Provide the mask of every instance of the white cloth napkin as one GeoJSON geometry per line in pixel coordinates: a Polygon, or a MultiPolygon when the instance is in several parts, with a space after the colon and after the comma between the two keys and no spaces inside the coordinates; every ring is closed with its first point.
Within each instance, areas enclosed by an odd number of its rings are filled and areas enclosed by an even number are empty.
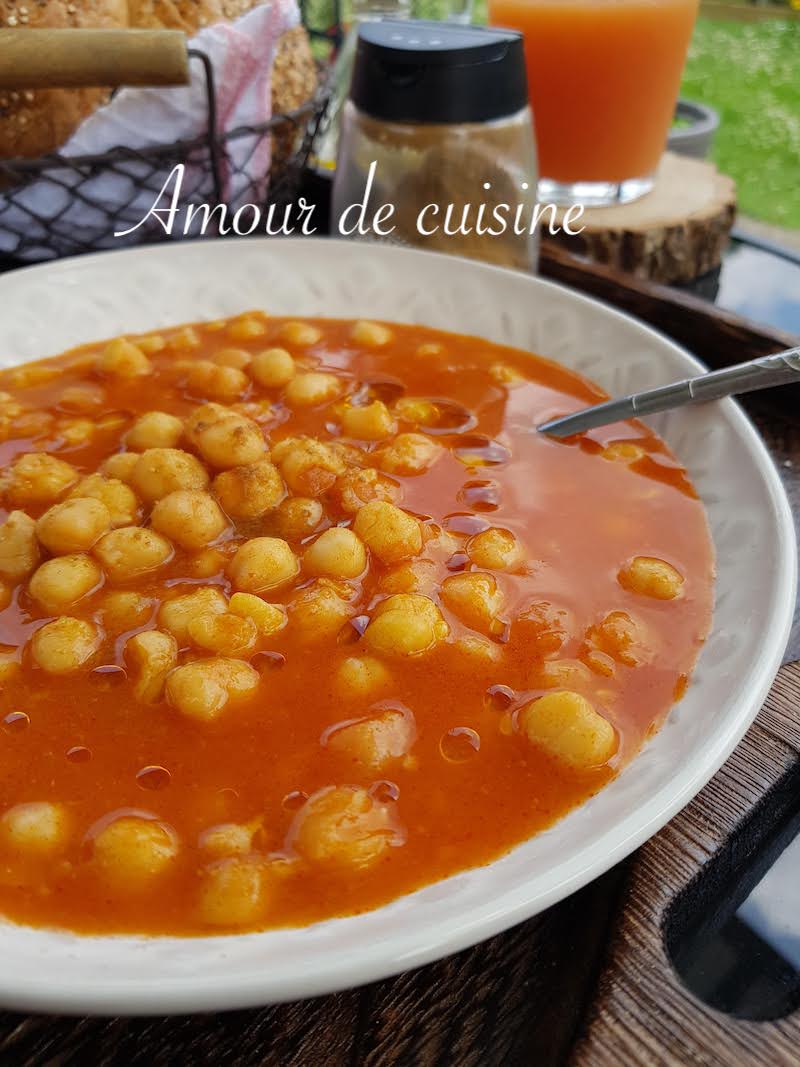
{"type": "MultiPolygon", "coordinates": [[[[181,156],[165,159],[162,167],[135,159],[98,166],[96,176],[85,179],[69,168],[58,171],[0,199],[0,250],[30,260],[49,259],[85,248],[116,248],[140,242],[165,227],[177,180],[175,174],[159,200],[160,214],[145,219],[181,156]],[[116,220],[115,231],[133,231],[117,238],[108,233],[110,216],[116,220]]],[[[218,133],[265,123],[271,116],[271,71],[279,37],[300,23],[297,0],[272,0],[251,10],[233,24],[220,24],[202,29],[191,41],[189,46],[205,53],[212,63],[216,93],[218,133]]],[[[208,121],[206,78],[201,62],[190,59],[191,84],[186,87],[121,89],[108,104],[86,119],[60,151],[66,157],[103,154],[120,145],[137,149],[199,138],[206,133],[208,121]]],[[[229,164],[222,163],[222,197],[232,211],[245,203],[263,200],[269,176],[271,137],[246,134],[225,143],[229,164]]],[[[187,201],[215,203],[206,150],[185,161],[179,207],[172,218],[171,237],[184,237],[187,201]]],[[[203,216],[199,214],[189,232],[198,230],[203,216]]]]}

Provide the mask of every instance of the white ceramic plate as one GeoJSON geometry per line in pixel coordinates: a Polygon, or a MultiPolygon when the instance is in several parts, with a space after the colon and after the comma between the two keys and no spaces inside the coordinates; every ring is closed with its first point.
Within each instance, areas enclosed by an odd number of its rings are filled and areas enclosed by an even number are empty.
{"type": "MultiPolygon", "coordinates": [[[[689,470],[708,510],[719,564],[715,621],[688,693],[641,755],[596,797],[553,827],[486,867],[469,870],[362,916],[326,921],[304,929],[208,938],[85,937],[0,923],[0,1003],[6,1007],[60,1012],[153,1013],[239,1008],[331,992],[429,962],[497,933],[555,903],[616,863],[666,823],[710,778],[738,742],[763,702],[785,647],[795,598],[796,559],[792,518],[779,480],[764,446],[738,407],[729,402],[670,413],[653,422],[689,470]]],[[[662,336],[615,311],[565,289],[525,275],[418,251],[335,241],[240,240],[174,245],[88,256],[0,276],[0,363],[7,365],[54,353],[81,342],[261,308],[280,314],[366,317],[423,324],[478,335],[540,353],[583,372],[616,395],[700,371],[698,362],[662,336]]]]}

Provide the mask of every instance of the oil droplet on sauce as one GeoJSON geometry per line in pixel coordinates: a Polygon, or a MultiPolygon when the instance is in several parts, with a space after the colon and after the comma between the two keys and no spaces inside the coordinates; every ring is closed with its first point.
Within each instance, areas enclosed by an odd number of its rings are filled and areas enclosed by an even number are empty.
{"type": "Polygon", "coordinates": [[[90,672],[89,678],[90,682],[95,685],[104,688],[113,688],[125,682],[127,678],[127,673],[124,668],[113,664],[109,664],[99,666],[90,672]]]}
{"type": "Polygon", "coordinates": [[[141,769],[136,776],[137,784],[145,790],[156,791],[166,788],[169,784],[171,780],[171,774],[166,768],[156,765],[150,765],[141,769]]]}
{"type": "Polygon", "coordinates": [[[251,658],[250,665],[260,673],[263,673],[283,667],[286,662],[286,657],[281,653],[273,651],[264,651],[258,653],[251,658]]]}
{"type": "Polygon", "coordinates": [[[400,789],[395,783],[388,780],[382,780],[375,783],[369,790],[369,794],[377,801],[382,802],[397,801],[400,795],[400,789]]]}
{"type": "Polygon", "coordinates": [[[308,798],[308,794],[300,790],[296,790],[289,793],[283,798],[282,803],[283,809],[292,811],[296,810],[304,804],[308,798]]]}
{"type": "Polygon", "coordinates": [[[30,719],[26,712],[19,711],[9,713],[2,721],[4,731],[9,734],[15,734],[20,733],[27,729],[30,724],[30,719]]]}
{"type": "Polygon", "coordinates": [[[498,684],[489,687],[486,691],[484,703],[488,709],[500,712],[506,711],[515,700],[516,696],[514,690],[507,686],[498,684]]]}
{"type": "Polygon", "coordinates": [[[66,753],[66,757],[70,762],[78,764],[88,762],[91,758],[91,753],[90,749],[84,746],[72,746],[66,753]]]}
{"type": "Polygon", "coordinates": [[[478,479],[465,482],[458,494],[458,499],[474,511],[479,512],[489,512],[499,509],[501,502],[501,492],[500,487],[495,481],[478,479]]]}
{"type": "Polygon", "coordinates": [[[480,748],[480,737],[476,731],[467,727],[456,727],[444,734],[440,742],[440,750],[442,755],[448,762],[457,763],[465,762],[475,756],[480,748]]]}

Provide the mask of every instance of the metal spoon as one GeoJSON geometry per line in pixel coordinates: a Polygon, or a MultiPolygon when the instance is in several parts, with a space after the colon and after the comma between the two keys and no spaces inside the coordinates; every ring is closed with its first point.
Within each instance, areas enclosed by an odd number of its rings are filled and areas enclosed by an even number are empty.
{"type": "Polygon", "coordinates": [[[627,396],[594,405],[569,415],[552,420],[538,426],[539,431],[558,438],[562,438],[611,423],[675,408],[692,403],[698,403],[800,381],[800,346],[783,352],[627,396]]]}

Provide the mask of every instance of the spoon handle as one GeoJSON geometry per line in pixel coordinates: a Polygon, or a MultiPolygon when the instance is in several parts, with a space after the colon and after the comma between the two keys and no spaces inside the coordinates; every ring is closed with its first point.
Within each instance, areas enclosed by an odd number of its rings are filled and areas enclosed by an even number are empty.
{"type": "Polygon", "coordinates": [[[783,352],[761,358],[592,406],[570,415],[547,422],[537,427],[540,431],[559,438],[634,417],[655,413],[693,403],[709,401],[762,389],[800,381],[800,346],[783,352]]]}

